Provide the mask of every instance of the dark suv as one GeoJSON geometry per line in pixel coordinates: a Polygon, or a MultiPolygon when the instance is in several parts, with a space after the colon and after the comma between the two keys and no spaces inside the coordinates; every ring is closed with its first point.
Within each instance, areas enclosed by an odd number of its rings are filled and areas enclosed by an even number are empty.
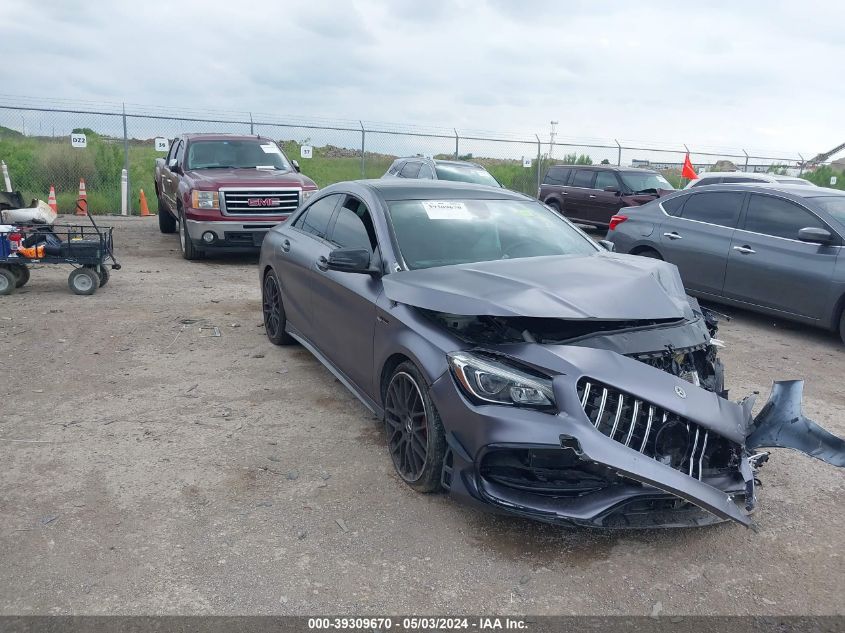
{"type": "Polygon", "coordinates": [[[498,187],[502,186],[482,165],[466,161],[434,159],[420,156],[415,157],[401,158],[394,161],[388,170],[382,177],[387,178],[396,177],[418,179],[456,181],[498,187]]]}
{"type": "Polygon", "coordinates": [[[573,221],[604,227],[609,226],[610,218],[622,208],[641,205],[674,190],[673,186],[660,174],[650,170],[610,166],[553,165],[548,169],[538,192],[538,199],[573,221]]]}

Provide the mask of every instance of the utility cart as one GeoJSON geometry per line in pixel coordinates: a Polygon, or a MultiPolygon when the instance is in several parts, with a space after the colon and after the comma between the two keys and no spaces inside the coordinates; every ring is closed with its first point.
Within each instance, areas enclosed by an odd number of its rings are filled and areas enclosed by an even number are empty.
{"type": "Polygon", "coordinates": [[[114,255],[112,227],[99,228],[91,215],[87,214],[91,225],[59,225],[18,223],[6,226],[0,220],[0,295],[7,295],[28,282],[31,268],[36,265],[47,264],[65,264],[73,267],[68,278],[68,286],[73,293],[80,295],[90,295],[108,283],[111,269],[117,270],[121,267],[114,255]]]}

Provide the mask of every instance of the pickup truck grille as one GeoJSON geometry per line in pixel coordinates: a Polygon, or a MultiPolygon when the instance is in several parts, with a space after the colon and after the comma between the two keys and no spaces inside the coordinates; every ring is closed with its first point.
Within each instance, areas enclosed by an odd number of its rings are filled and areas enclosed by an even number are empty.
{"type": "Polygon", "coordinates": [[[578,382],[577,389],[581,404],[591,423],[604,435],[653,459],[700,480],[703,474],[729,466],[736,461],[736,445],[722,437],[698,425],[692,421],[620,390],[589,378],[583,378],[578,382]]]}
{"type": "Polygon", "coordinates": [[[292,213],[298,207],[300,198],[300,188],[288,189],[221,189],[226,215],[279,215],[292,213]]]}

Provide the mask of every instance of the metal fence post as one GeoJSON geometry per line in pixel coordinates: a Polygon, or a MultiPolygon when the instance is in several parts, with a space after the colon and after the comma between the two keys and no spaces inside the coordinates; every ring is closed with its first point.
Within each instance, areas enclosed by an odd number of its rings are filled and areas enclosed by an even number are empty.
{"type": "Polygon", "coordinates": [[[365,129],[363,125],[362,121],[359,120],[359,124],[361,128],[361,177],[363,180],[366,176],[365,175],[365,129]]]}
{"type": "Polygon", "coordinates": [[[537,139],[537,195],[539,198],[539,193],[541,186],[541,142],[539,137],[536,133],[535,136],[537,139]]]}
{"type": "Polygon", "coordinates": [[[132,212],[131,179],[129,173],[128,139],[127,120],[125,108],[125,102],[122,106],[123,137],[124,145],[124,164],[123,168],[126,173],[127,206],[127,211],[130,216],[132,212]]]}
{"type": "Polygon", "coordinates": [[[743,149],[742,149],[744,156],[745,154],[745,159],[744,172],[748,172],[748,166],[749,156],[747,152],[743,149]]]}
{"type": "Polygon", "coordinates": [[[251,112],[249,113],[250,125],[250,135],[252,135],[254,134],[254,130],[253,117],[251,112]]]}
{"type": "Polygon", "coordinates": [[[797,152],[796,152],[801,160],[801,162],[799,166],[799,178],[803,173],[804,166],[805,164],[805,160],[801,154],[797,152]]]}
{"type": "Polygon", "coordinates": [[[617,156],[617,166],[621,166],[621,156],[622,148],[620,144],[617,139],[613,139],[616,144],[618,149],[617,156]]]}
{"type": "Polygon", "coordinates": [[[455,132],[455,160],[459,160],[459,136],[457,130],[453,128],[455,132]]]}

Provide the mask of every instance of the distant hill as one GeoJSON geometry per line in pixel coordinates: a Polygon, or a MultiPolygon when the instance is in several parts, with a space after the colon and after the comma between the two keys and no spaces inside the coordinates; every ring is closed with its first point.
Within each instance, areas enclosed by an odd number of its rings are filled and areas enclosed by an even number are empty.
{"type": "Polygon", "coordinates": [[[18,139],[23,137],[23,134],[15,130],[6,127],[0,126],[0,139],[18,139]]]}

